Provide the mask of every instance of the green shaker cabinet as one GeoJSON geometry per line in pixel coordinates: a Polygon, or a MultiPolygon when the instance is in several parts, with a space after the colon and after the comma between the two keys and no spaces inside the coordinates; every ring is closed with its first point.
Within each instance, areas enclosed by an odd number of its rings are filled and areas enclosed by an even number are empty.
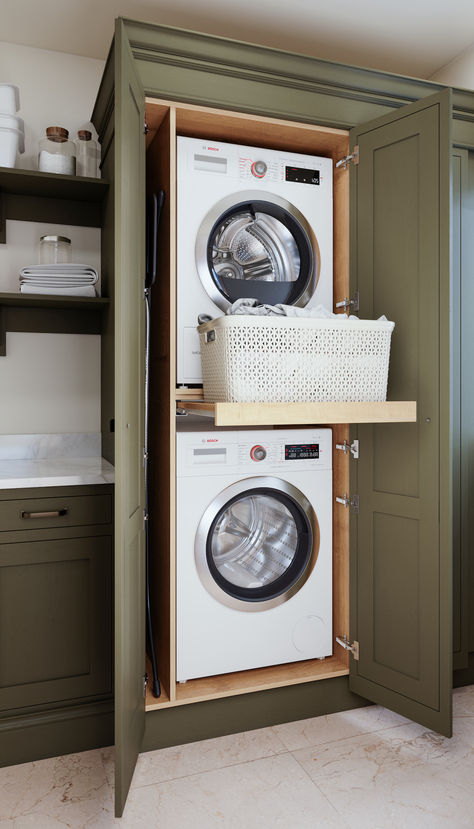
{"type": "MultiPolygon", "coordinates": [[[[361,293],[361,316],[390,315],[398,323],[394,334],[389,397],[393,399],[416,399],[419,403],[418,424],[359,427],[360,461],[351,460],[351,490],[360,496],[360,514],[351,516],[350,551],[350,638],[358,641],[360,660],[351,659],[349,686],[366,699],[379,702],[448,735],[451,728],[453,486],[456,428],[453,416],[456,366],[451,269],[451,143],[469,153],[474,147],[474,94],[454,90],[452,118],[449,90],[432,83],[393,76],[171,28],[118,19],[115,38],[93,115],[105,153],[105,167],[114,192],[114,213],[104,223],[104,250],[122,298],[115,308],[115,337],[124,347],[116,350],[115,379],[116,416],[126,411],[131,395],[140,394],[140,379],[128,371],[125,350],[130,348],[129,360],[138,367],[137,342],[130,329],[141,324],[137,282],[144,273],[139,243],[144,237],[144,137],[142,115],[145,96],[345,129],[359,148],[359,159],[350,172],[351,285],[361,293]],[[130,318],[124,314],[123,296],[128,295],[130,318]]],[[[116,631],[117,815],[122,813],[143,726],[142,676],[144,668],[143,594],[138,595],[143,575],[139,518],[142,506],[136,465],[142,448],[133,412],[129,444],[122,415],[116,433],[119,496],[117,520],[116,631]]],[[[297,699],[294,689],[288,688],[146,713],[144,747],[149,748],[275,722],[309,714],[302,695],[319,700],[318,713],[333,710],[334,693],[341,693],[340,708],[352,705],[346,676],[309,684],[297,699]]]]}
{"type": "Polygon", "coordinates": [[[360,457],[353,465],[352,485],[360,496],[360,509],[351,540],[351,632],[360,643],[359,660],[353,663],[350,684],[354,691],[447,735],[451,735],[452,634],[451,525],[451,427],[449,411],[452,354],[449,325],[450,293],[450,193],[451,103],[449,89],[352,131],[352,139],[359,147],[360,162],[353,186],[357,217],[355,233],[357,256],[353,264],[353,287],[359,291],[361,317],[376,318],[384,313],[397,322],[392,345],[389,394],[392,399],[417,399],[419,421],[415,424],[369,425],[359,427],[360,457]]]}
{"type": "Polygon", "coordinates": [[[144,449],[144,331],[145,203],[144,95],[124,33],[119,30],[115,48],[116,75],[115,146],[115,312],[116,327],[115,348],[115,466],[116,471],[115,586],[115,741],[120,762],[116,763],[115,786],[117,802],[124,803],[142,742],[145,724],[145,614],[144,493],[143,455],[144,449]]]}
{"type": "MultiPolygon", "coordinates": [[[[12,717],[20,724],[22,717],[41,718],[47,711],[109,698],[112,692],[111,647],[111,585],[113,574],[113,488],[107,485],[94,487],[69,487],[3,491],[0,506],[1,531],[0,536],[0,724],[1,764],[28,759],[29,729],[17,729],[13,760],[9,755],[12,717]]],[[[44,756],[48,756],[48,746],[44,745],[44,756]]]]}

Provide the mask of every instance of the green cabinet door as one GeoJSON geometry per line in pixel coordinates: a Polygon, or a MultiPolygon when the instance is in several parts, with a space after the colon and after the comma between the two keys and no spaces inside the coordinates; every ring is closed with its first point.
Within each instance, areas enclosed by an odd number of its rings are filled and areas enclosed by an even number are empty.
{"type": "Polygon", "coordinates": [[[144,204],[145,182],[144,94],[135,69],[128,41],[123,32],[123,23],[119,20],[116,27],[115,54],[115,297],[115,467],[116,514],[115,535],[115,771],[116,814],[121,816],[142,740],[145,720],[144,696],[145,646],[144,478],[143,469],[144,426],[144,315],[145,227],[144,204]]]}
{"type": "Polygon", "coordinates": [[[48,531],[24,531],[15,535],[3,532],[0,547],[0,712],[23,712],[27,708],[111,694],[110,642],[111,630],[111,599],[110,595],[112,539],[106,535],[95,535],[96,528],[92,527],[87,535],[85,528],[56,531],[60,537],[48,538],[48,531]],[[9,537],[7,544],[3,540],[5,536],[9,537]]]}
{"type": "Polygon", "coordinates": [[[472,291],[467,254],[467,240],[471,235],[469,231],[470,219],[467,202],[469,187],[469,150],[455,147],[453,153],[453,328],[453,633],[453,666],[455,671],[468,668],[469,636],[469,474],[470,457],[469,444],[472,440],[473,423],[472,362],[473,341],[474,333],[471,320],[472,301],[469,296],[472,291]]]}
{"type": "Polygon", "coordinates": [[[419,403],[417,424],[367,425],[359,428],[360,457],[352,462],[351,487],[360,497],[360,514],[351,518],[351,637],[359,642],[359,661],[351,659],[351,690],[444,734],[451,735],[452,641],[452,435],[451,392],[453,355],[450,316],[452,285],[450,275],[451,113],[450,90],[446,90],[353,130],[351,140],[359,146],[359,163],[351,173],[351,206],[352,286],[360,292],[360,317],[373,319],[383,314],[397,323],[392,338],[389,390],[390,399],[415,399],[419,403]]]}

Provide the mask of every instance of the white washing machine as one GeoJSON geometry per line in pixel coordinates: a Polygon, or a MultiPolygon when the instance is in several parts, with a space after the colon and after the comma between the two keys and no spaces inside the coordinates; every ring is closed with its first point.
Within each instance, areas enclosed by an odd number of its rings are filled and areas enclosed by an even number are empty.
{"type": "Polygon", "coordinates": [[[177,681],[314,658],[323,658],[332,654],[332,434],[330,429],[306,429],[177,433],[177,681]]]}
{"type": "Polygon", "coordinates": [[[196,329],[198,315],[205,314],[216,317],[238,298],[255,297],[260,303],[308,306],[322,305],[333,311],[333,176],[332,159],[178,136],[177,143],[177,384],[202,384],[199,340],[196,329]]]}

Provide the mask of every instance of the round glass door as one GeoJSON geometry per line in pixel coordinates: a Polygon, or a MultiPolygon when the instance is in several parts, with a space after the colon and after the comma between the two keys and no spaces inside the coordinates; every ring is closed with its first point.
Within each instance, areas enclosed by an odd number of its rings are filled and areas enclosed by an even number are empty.
{"type": "Polygon", "coordinates": [[[316,559],[319,540],[317,521],[311,506],[303,494],[287,482],[277,479],[256,478],[245,480],[224,490],[205,512],[196,537],[195,558],[199,575],[206,589],[223,604],[243,610],[262,610],[287,600],[302,586],[310,574],[316,559]]]}
{"type": "Polygon", "coordinates": [[[304,217],[290,202],[268,193],[264,201],[260,192],[235,193],[215,205],[202,222],[196,242],[196,262],[200,278],[206,291],[215,304],[223,310],[238,299],[245,297],[255,298],[262,304],[275,304],[306,305],[316,289],[320,267],[319,249],[313,231],[304,217]]]}

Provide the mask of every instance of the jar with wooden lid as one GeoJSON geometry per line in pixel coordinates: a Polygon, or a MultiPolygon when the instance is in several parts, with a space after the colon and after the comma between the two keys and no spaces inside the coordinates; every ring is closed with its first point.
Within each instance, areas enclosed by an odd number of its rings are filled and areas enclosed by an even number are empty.
{"type": "Polygon", "coordinates": [[[39,143],[38,167],[40,171],[70,175],[75,175],[76,171],[76,150],[74,142],[69,140],[69,132],[64,128],[56,126],[51,126],[46,129],[46,135],[39,143]]]}
{"type": "Polygon", "coordinates": [[[78,130],[78,137],[75,142],[76,148],[76,174],[80,176],[94,177],[95,178],[99,177],[99,169],[98,165],[99,153],[99,147],[97,142],[92,139],[92,133],[88,130],[78,130]]]}

